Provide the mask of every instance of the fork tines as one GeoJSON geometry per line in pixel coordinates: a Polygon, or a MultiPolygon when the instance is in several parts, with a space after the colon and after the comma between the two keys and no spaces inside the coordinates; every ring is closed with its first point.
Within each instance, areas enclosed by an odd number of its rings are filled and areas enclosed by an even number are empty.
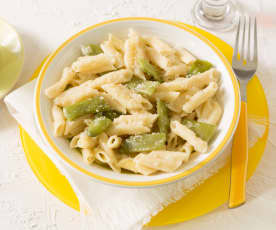
{"type": "Polygon", "coordinates": [[[235,60],[236,62],[245,63],[243,62],[257,64],[257,28],[256,17],[253,18],[249,16],[248,17],[244,16],[240,16],[238,26],[236,37],[235,48],[234,47],[233,61],[235,60]],[[253,37],[254,39],[251,38],[252,33],[253,31],[253,37]]]}

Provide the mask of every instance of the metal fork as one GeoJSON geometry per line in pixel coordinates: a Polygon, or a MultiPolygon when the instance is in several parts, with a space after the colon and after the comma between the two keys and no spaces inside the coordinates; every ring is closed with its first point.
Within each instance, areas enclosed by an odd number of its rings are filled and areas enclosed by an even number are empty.
{"type": "Polygon", "coordinates": [[[256,71],[258,62],[257,41],[257,23],[256,18],[254,19],[253,26],[251,24],[251,17],[247,18],[243,16],[241,21],[240,17],[237,31],[234,52],[232,60],[232,68],[240,83],[241,104],[240,117],[239,121],[233,141],[232,152],[231,178],[230,191],[229,204],[229,208],[237,207],[245,203],[246,199],[245,194],[246,188],[245,190],[247,171],[248,147],[248,136],[247,113],[247,85],[250,79],[252,78],[256,71]],[[247,45],[245,45],[246,36],[246,28],[247,30],[247,45]],[[252,37],[251,27],[254,29],[252,37]],[[253,44],[251,44],[251,40],[253,40],[253,44]],[[240,40],[240,33],[242,38],[240,40]],[[247,46],[247,50],[244,48],[247,46]]]}

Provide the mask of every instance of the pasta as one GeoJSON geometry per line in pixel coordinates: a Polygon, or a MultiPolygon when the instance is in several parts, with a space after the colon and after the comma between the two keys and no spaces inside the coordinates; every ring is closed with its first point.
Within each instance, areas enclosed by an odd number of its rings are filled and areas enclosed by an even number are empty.
{"type": "Polygon", "coordinates": [[[204,122],[216,125],[219,121],[221,117],[222,113],[222,110],[220,106],[216,100],[214,99],[210,99],[196,109],[196,113],[198,118],[198,121],[203,122],[204,122]]]}
{"type": "Polygon", "coordinates": [[[172,91],[161,91],[157,89],[153,96],[154,97],[157,99],[157,98],[162,100],[166,102],[167,103],[169,103],[177,99],[180,94],[180,92],[172,91]]]}
{"type": "Polygon", "coordinates": [[[77,145],[76,147],[88,149],[92,148],[96,146],[98,142],[98,138],[96,137],[91,137],[87,135],[87,130],[84,130],[83,132],[79,134],[79,136],[78,140],[77,145]]]}
{"type": "Polygon", "coordinates": [[[181,64],[175,65],[167,68],[165,74],[166,79],[174,79],[180,76],[185,76],[187,74],[188,70],[188,69],[187,65],[183,64],[182,62],[181,64]]]}
{"type": "Polygon", "coordinates": [[[130,69],[128,70],[132,71],[134,70],[135,60],[135,44],[133,40],[129,38],[125,41],[124,50],[125,50],[124,57],[124,63],[127,69],[130,69]]]}
{"type": "Polygon", "coordinates": [[[108,139],[107,144],[110,149],[115,149],[120,147],[122,140],[122,138],[116,135],[112,135],[114,136],[110,136],[108,139]]]}
{"type": "Polygon", "coordinates": [[[89,165],[92,164],[95,159],[95,154],[93,150],[88,148],[83,148],[81,149],[82,157],[84,162],[89,165]]]}
{"type": "Polygon", "coordinates": [[[168,44],[161,40],[153,36],[154,37],[146,37],[145,39],[148,44],[152,47],[159,53],[167,57],[174,55],[175,55],[176,51],[176,50],[171,47],[168,44]]]}
{"type": "Polygon", "coordinates": [[[169,62],[168,58],[167,58],[159,53],[159,52],[154,49],[150,47],[146,47],[146,51],[147,55],[152,63],[153,63],[163,69],[166,69],[168,67],[169,63],[169,62]]]}
{"type": "Polygon", "coordinates": [[[196,135],[192,130],[181,124],[177,121],[171,121],[171,122],[170,126],[173,133],[185,140],[194,147],[196,151],[203,153],[207,151],[208,144],[204,141],[202,140],[198,137],[196,135]]]}
{"type": "Polygon", "coordinates": [[[81,46],[81,52],[83,56],[78,57],[70,66],[64,68],[59,80],[45,90],[45,95],[52,101],[51,116],[53,123],[53,132],[55,136],[67,138],[71,149],[78,149],[84,162],[89,165],[96,165],[110,169],[117,173],[123,173],[122,169],[147,176],[162,172],[168,173],[176,171],[192,157],[208,152],[208,147],[223,113],[222,107],[215,97],[219,88],[220,73],[212,64],[204,60],[200,60],[185,48],[177,48],[154,36],[143,36],[130,28],[127,38],[123,39],[109,33],[107,39],[97,44],[92,44],[81,46]]]}
{"type": "Polygon", "coordinates": [[[108,37],[108,41],[110,41],[116,50],[117,50],[123,53],[124,51],[124,42],[120,39],[114,35],[113,34],[109,34],[108,37]]]}
{"type": "Polygon", "coordinates": [[[123,57],[121,53],[117,50],[116,50],[111,41],[107,40],[109,41],[106,41],[101,44],[101,48],[107,56],[109,56],[112,60],[112,64],[113,62],[115,67],[119,68],[123,67],[124,63],[123,61],[123,57]]]}
{"type": "Polygon", "coordinates": [[[54,103],[60,106],[64,106],[63,107],[71,105],[75,103],[93,96],[99,95],[99,93],[97,90],[93,89],[88,85],[94,82],[90,80],[81,84],[81,85],[70,88],[62,93],[54,99],[54,103]]]}
{"type": "Polygon", "coordinates": [[[126,107],[116,99],[109,94],[102,92],[104,93],[100,93],[100,94],[109,105],[115,110],[120,112],[124,114],[126,114],[127,110],[126,112],[126,107]]]}
{"type": "Polygon", "coordinates": [[[75,86],[81,85],[83,83],[89,80],[94,80],[97,76],[94,74],[77,73],[76,73],[72,80],[71,79],[70,85],[75,86]]]}
{"type": "Polygon", "coordinates": [[[116,134],[120,136],[122,135],[141,134],[150,132],[151,128],[153,124],[156,120],[158,116],[153,114],[147,113],[146,114],[126,115],[122,115],[119,117],[113,120],[112,126],[108,129],[107,133],[110,135],[114,135],[116,134]]]}
{"type": "Polygon", "coordinates": [[[178,142],[178,137],[174,132],[173,134],[172,132],[168,134],[168,138],[167,142],[168,140],[167,148],[168,150],[172,150],[176,149],[178,142]]]}
{"type": "Polygon", "coordinates": [[[125,109],[131,113],[136,113],[139,111],[144,111],[148,110],[152,108],[152,104],[145,98],[138,94],[130,90],[125,86],[123,85],[107,84],[102,86],[103,89],[115,99],[121,103],[121,104],[125,109]]]}
{"type": "Polygon", "coordinates": [[[73,121],[66,120],[64,134],[64,136],[74,136],[78,134],[86,127],[86,122],[85,124],[86,119],[88,119],[92,116],[87,115],[80,117],[73,121]]]}
{"type": "Polygon", "coordinates": [[[103,54],[99,54],[95,56],[87,56],[79,57],[77,61],[76,61],[72,64],[72,68],[75,72],[86,73],[95,74],[104,72],[109,71],[115,70],[114,64],[114,60],[109,58],[108,55],[103,54]]]}
{"type": "Polygon", "coordinates": [[[214,96],[216,92],[218,87],[216,83],[215,82],[211,82],[205,89],[199,91],[190,98],[182,107],[183,111],[189,113],[190,113],[199,106],[210,98],[214,96]]]}
{"type": "Polygon", "coordinates": [[[177,50],[177,53],[180,57],[181,61],[185,63],[185,64],[189,64],[195,61],[196,61],[196,57],[191,54],[188,50],[184,48],[181,48],[177,50]]]}
{"type": "Polygon", "coordinates": [[[75,74],[71,67],[67,67],[65,68],[64,68],[61,79],[53,85],[46,89],[45,92],[46,96],[49,98],[54,98],[56,97],[64,91],[67,86],[73,79],[75,74]]]}
{"type": "Polygon", "coordinates": [[[170,151],[152,151],[151,153],[147,154],[140,154],[137,156],[141,156],[137,160],[137,164],[146,167],[165,172],[170,172],[174,171],[180,167],[182,165],[183,161],[187,161],[189,158],[189,154],[186,154],[182,152],[170,151]]]}
{"type": "Polygon", "coordinates": [[[119,165],[120,167],[136,173],[139,173],[144,175],[148,175],[152,174],[158,170],[156,170],[151,168],[143,165],[139,163],[140,161],[141,155],[137,155],[134,159],[132,158],[128,158],[122,159],[119,163],[119,165]]]}
{"type": "Polygon", "coordinates": [[[55,136],[62,136],[64,132],[65,126],[65,118],[61,108],[55,105],[53,105],[52,110],[52,116],[53,120],[54,132],[55,136]]]}
{"type": "Polygon", "coordinates": [[[101,88],[102,85],[109,84],[113,83],[111,84],[124,83],[130,81],[131,77],[132,79],[132,74],[130,71],[122,69],[123,70],[114,71],[106,74],[102,76],[95,79],[96,80],[91,81],[91,84],[89,84],[89,87],[97,89],[101,88]]]}
{"type": "Polygon", "coordinates": [[[211,69],[203,73],[200,73],[189,78],[185,78],[181,77],[182,78],[176,78],[175,80],[167,82],[162,83],[159,87],[158,89],[164,91],[184,91],[189,89],[193,87],[202,88],[207,85],[212,81],[218,81],[218,75],[216,70],[215,69],[211,69]]]}
{"type": "Polygon", "coordinates": [[[113,149],[109,147],[107,141],[108,143],[108,136],[104,133],[102,133],[99,137],[99,145],[102,149],[103,150],[100,155],[105,161],[114,171],[119,172],[120,172],[120,167],[118,167],[117,159],[115,153],[113,149]]]}

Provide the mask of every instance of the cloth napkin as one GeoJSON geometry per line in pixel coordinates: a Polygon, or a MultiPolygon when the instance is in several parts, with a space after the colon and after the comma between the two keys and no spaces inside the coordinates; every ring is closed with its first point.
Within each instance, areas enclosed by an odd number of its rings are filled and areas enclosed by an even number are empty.
{"type": "Polygon", "coordinates": [[[149,222],[152,216],[156,214],[169,204],[178,200],[205,180],[217,172],[220,168],[224,166],[230,154],[230,143],[227,147],[223,154],[198,172],[183,180],[172,184],[151,188],[146,188],[138,189],[117,187],[103,184],[92,180],[82,175],[71,168],[67,165],[56,158],[54,153],[50,149],[46,148],[35,125],[33,114],[33,99],[35,83],[36,79],[9,94],[4,100],[11,114],[33,139],[44,152],[55,164],[60,171],[68,180],[76,194],[79,200],[80,204],[83,223],[82,230],[94,229],[111,230],[135,230],[142,229],[143,225],[149,222]]]}

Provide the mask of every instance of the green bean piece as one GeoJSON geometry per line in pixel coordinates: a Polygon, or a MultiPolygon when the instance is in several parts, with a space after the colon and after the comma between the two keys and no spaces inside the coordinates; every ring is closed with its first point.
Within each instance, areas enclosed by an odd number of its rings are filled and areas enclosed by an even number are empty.
{"type": "Polygon", "coordinates": [[[160,72],[157,67],[149,63],[149,61],[145,59],[139,59],[138,62],[140,66],[140,69],[145,73],[150,76],[151,76],[157,81],[162,82],[162,80],[160,72]]]}
{"type": "Polygon", "coordinates": [[[113,120],[121,115],[122,114],[114,110],[109,110],[111,111],[107,111],[96,113],[95,115],[96,119],[98,117],[104,116],[112,120],[113,122],[113,120]]]}
{"type": "Polygon", "coordinates": [[[101,45],[95,44],[90,44],[86,46],[82,46],[81,49],[83,55],[88,56],[92,56],[97,55],[104,52],[102,50],[100,46],[101,45]]]}
{"type": "Polygon", "coordinates": [[[194,121],[194,120],[185,119],[181,121],[183,122],[182,123],[189,128],[195,132],[197,136],[199,136],[202,140],[207,141],[207,142],[211,140],[211,139],[214,135],[216,130],[216,125],[210,124],[207,123],[194,121]]]}
{"type": "Polygon", "coordinates": [[[87,131],[87,135],[91,137],[93,137],[97,136],[103,132],[110,126],[112,122],[113,121],[108,118],[103,116],[101,117],[96,118],[90,122],[87,131]]]}
{"type": "Polygon", "coordinates": [[[152,133],[150,134],[146,134],[131,136],[127,138],[122,142],[120,152],[128,154],[128,153],[143,152],[155,150],[159,150],[165,148],[166,136],[164,133],[152,133]]]}
{"type": "Polygon", "coordinates": [[[169,116],[168,115],[168,111],[167,107],[164,102],[159,99],[157,101],[157,114],[159,115],[158,118],[158,124],[159,130],[161,133],[165,133],[167,136],[169,128],[170,124],[169,116]]]}
{"type": "Polygon", "coordinates": [[[200,73],[202,73],[208,70],[214,66],[209,62],[204,60],[199,60],[199,59],[192,63],[192,64],[188,73],[189,76],[200,73]]]}
{"type": "Polygon", "coordinates": [[[144,95],[150,96],[154,93],[156,89],[160,84],[159,82],[155,81],[145,81],[141,79],[134,77],[133,77],[131,81],[129,81],[126,85],[129,89],[133,89],[134,90],[138,93],[140,93],[144,95]]]}
{"type": "Polygon", "coordinates": [[[63,108],[63,111],[66,118],[71,121],[81,116],[88,114],[102,112],[111,110],[110,106],[104,101],[103,97],[97,96],[96,97],[85,100],[63,108]]]}

